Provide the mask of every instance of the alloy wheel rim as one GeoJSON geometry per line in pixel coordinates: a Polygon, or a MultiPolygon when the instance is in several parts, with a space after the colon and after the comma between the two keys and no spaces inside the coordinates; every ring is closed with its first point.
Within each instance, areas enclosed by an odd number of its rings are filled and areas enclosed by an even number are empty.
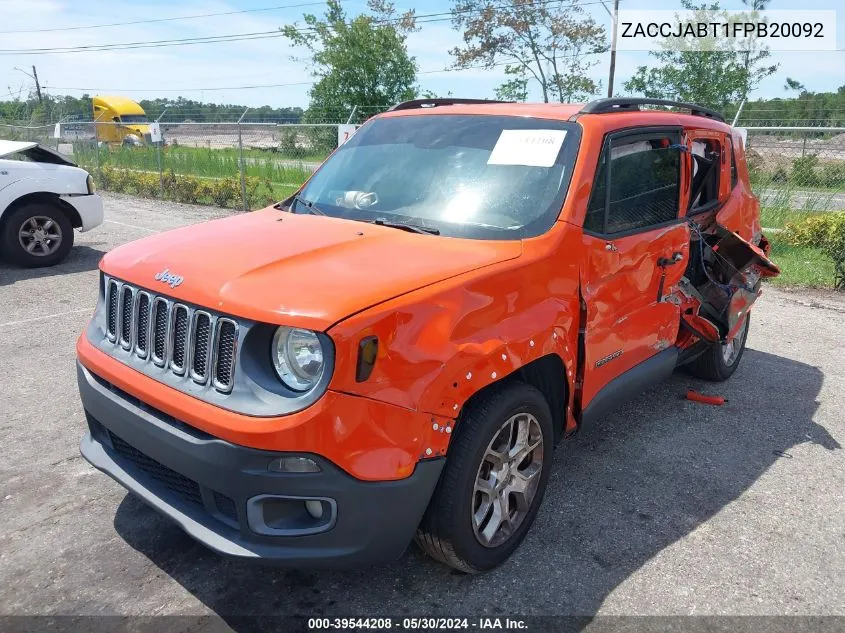
{"type": "Polygon", "coordinates": [[[740,329],[731,341],[722,345],[722,352],[723,360],[728,367],[735,363],[743,344],[748,324],[747,316],[740,329]]]}
{"type": "Polygon", "coordinates": [[[479,543],[488,548],[498,547],[510,539],[528,515],[538,490],[543,466],[543,433],[537,418],[532,414],[523,412],[510,417],[502,424],[489,443],[477,472],[472,496],[471,519],[474,533],[479,543]]]}
{"type": "Polygon", "coordinates": [[[62,229],[56,221],[46,216],[32,216],[23,222],[19,230],[18,238],[20,244],[27,253],[41,257],[55,253],[61,245],[62,239],[62,229]]]}

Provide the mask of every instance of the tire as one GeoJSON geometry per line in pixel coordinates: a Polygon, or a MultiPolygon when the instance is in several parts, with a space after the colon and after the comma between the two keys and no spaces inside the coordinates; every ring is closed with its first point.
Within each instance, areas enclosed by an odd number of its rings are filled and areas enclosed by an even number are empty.
{"type": "Polygon", "coordinates": [[[28,268],[52,266],[65,259],[73,245],[74,235],[70,221],[62,209],[55,205],[39,202],[25,205],[11,212],[4,220],[2,236],[2,252],[5,257],[17,265],[28,268]]]}
{"type": "Polygon", "coordinates": [[[725,381],[730,378],[737,368],[743,355],[746,345],[748,331],[750,327],[750,314],[747,314],[743,325],[732,342],[732,347],[721,344],[714,345],[688,365],[688,370],[693,376],[707,380],[717,382],[725,381]],[[728,349],[732,349],[732,353],[728,353],[728,349]]]}
{"type": "Polygon", "coordinates": [[[543,395],[535,388],[520,382],[512,382],[498,387],[469,405],[458,424],[443,472],[414,539],[422,550],[435,559],[465,573],[477,573],[494,568],[508,559],[521,543],[535,518],[541,503],[551,469],[554,435],[551,411],[543,395]],[[528,438],[523,445],[524,457],[508,463],[508,469],[493,470],[490,458],[506,447],[520,446],[519,438],[528,438]],[[494,530],[494,518],[502,514],[502,506],[494,500],[503,498],[514,507],[513,524],[505,520],[498,531],[494,530]],[[495,494],[489,495],[477,490],[478,479],[496,482],[490,489],[495,494]],[[512,492],[515,486],[526,485],[526,493],[512,492]],[[477,523],[474,519],[474,512],[488,520],[477,523]],[[528,451],[538,438],[542,440],[541,445],[528,451]],[[512,430],[509,434],[504,430],[509,422],[512,430]],[[528,433],[513,432],[526,429],[528,433]]]}

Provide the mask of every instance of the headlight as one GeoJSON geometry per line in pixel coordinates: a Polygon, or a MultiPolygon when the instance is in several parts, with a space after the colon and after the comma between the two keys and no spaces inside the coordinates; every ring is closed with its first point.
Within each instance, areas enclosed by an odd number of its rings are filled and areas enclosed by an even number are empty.
{"type": "Polygon", "coordinates": [[[273,338],[271,353],[274,366],[279,377],[286,386],[293,390],[302,392],[307,391],[316,386],[322,376],[325,367],[323,349],[320,341],[316,334],[309,330],[282,326],[278,328],[273,338]]]}
{"type": "Polygon", "coordinates": [[[86,181],[88,194],[94,194],[95,192],[95,185],[93,177],[89,174],[87,177],[86,181]]]}

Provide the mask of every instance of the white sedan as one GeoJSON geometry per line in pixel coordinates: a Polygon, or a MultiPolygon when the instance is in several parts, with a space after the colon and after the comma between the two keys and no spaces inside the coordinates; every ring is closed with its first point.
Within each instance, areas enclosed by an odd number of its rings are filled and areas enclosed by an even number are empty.
{"type": "Polygon", "coordinates": [[[95,193],[93,179],[87,172],[59,153],[33,142],[0,140],[0,255],[21,266],[28,267],[52,266],[65,258],[73,245],[75,228],[84,232],[101,224],[103,220],[103,200],[95,193]]]}

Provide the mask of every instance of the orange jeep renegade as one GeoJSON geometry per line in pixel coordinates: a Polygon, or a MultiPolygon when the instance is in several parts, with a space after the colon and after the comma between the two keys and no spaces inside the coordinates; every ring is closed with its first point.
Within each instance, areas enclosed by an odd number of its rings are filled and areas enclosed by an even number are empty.
{"type": "Polygon", "coordinates": [[[694,105],[641,99],[603,99],[581,106],[438,99],[403,103],[368,121],[318,169],[297,194],[273,207],[145,238],[115,249],[102,259],[98,308],[77,346],[79,387],[89,426],[80,448],[85,458],[210,548],[226,555],[298,566],[366,564],[396,559],[413,539],[434,558],[465,572],[485,571],[507,560],[525,536],[540,508],[556,443],[582,426],[600,421],[617,403],[663,379],[681,364],[703,379],[726,380],[740,363],[761,278],[778,274],[760,228],[758,203],[750,189],[742,137],[715,113],[694,105]]]}

